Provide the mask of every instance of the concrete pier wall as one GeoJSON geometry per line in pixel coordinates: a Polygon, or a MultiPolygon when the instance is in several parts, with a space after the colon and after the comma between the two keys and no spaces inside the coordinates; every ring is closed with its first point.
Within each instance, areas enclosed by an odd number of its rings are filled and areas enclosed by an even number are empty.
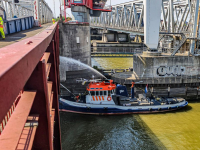
{"type": "Polygon", "coordinates": [[[78,60],[83,63],[88,64],[86,65],[91,65],[91,58],[90,53],[91,55],[90,32],[90,28],[89,24],[69,24],[61,23],[59,24],[60,30],[60,55],[63,56],[72,58],[78,60]]]}
{"type": "Polygon", "coordinates": [[[200,56],[173,56],[175,57],[164,55],[166,56],[157,56],[151,57],[143,55],[137,55],[133,57],[133,72],[136,76],[140,78],[149,77],[160,77],[158,78],[167,77],[171,77],[190,76],[195,76],[200,74],[200,56]]]}
{"type": "Polygon", "coordinates": [[[172,57],[171,55],[163,54],[159,56],[154,56],[144,55],[144,53],[141,55],[134,55],[133,58],[133,72],[128,72],[116,73],[111,76],[115,83],[131,84],[132,80],[133,80],[143,85],[149,84],[150,85],[155,85],[159,86],[164,85],[174,85],[174,87],[181,86],[189,85],[190,86],[197,86],[198,83],[199,85],[200,79],[200,56],[188,56],[188,54],[179,54],[177,55],[172,57]]]}
{"type": "MultiPolygon", "coordinates": [[[[60,30],[60,56],[62,56],[72,58],[90,66],[91,64],[91,55],[90,28],[89,24],[73,24],[61,23],[59,24],[60,30]]],[[[81,66],[77,64],[65,64],[65,62],[60,62],[60,76],[61,82],[66,81],[66,71],[82,70],[83,69],[82,66],[81,66]]]]}

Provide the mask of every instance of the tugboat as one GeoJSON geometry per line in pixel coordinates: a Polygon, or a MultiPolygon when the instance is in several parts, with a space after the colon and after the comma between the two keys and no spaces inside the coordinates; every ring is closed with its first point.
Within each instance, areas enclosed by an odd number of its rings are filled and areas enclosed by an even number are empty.
{"type": "MultiPolygon", "coordinates": [[[[146,97],[145,94],[138,94],[138,98],[134,98],[134,82],[132,83],[131,92],[131,97],[129,97],[126,86],[120,85],[115,85],[112,80],[103,80],[105,81],[97,80],[90,80],[88,85],[86,89],[86,94],[80,94],[77,96],[69,96],[60,98],[59,103],[60,101],[60,111],[64,111],[68,112],[85,114],[100,115],[116,115],[123,114],[146,113],[151,113],[166,112],[176,110],[184,107],[188,105],[188,103],[185,99],[173,97],[167,98],[162,97],[158,98],[150,97],[146,97]]],[[[81,80],[85,83],[86,81],[81,80]]]]}

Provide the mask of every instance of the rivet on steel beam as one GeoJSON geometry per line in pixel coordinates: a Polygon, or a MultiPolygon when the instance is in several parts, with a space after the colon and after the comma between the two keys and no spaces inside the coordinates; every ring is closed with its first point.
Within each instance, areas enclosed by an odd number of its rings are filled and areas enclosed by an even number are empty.
{"type": "Polygon", "coordinates": [[[31,41],[29,41],[24,44],[30,44],[34,42],[31,41]]]}

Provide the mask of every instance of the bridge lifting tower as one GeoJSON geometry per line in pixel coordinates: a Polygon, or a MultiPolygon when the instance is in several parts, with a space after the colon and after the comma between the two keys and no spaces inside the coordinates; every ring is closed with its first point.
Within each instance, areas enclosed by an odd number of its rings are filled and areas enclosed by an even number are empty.
{"type": "Polygon", "coordinates": [[[62,1],[63,3],[65,8],[71,8],[72,14],[74,18],[73,19],[73,23],[69,22],[60,24],[60,30],[62,30],[61,38],[60,42],[61,41],[60,45],[66,45],[62,47],[61,48],[61,55],[65,57],[70,57],[80,61],[86,64],[91,65],[91,58],[90,53],[91,49],[90,36],[90,16],[96,17],[100,17],[101,12],[111,12],[112,10],[111,6],[107,6],[106,4],[107,0],[64,0],[62,1]],[[66,39],[66,34],[67,36],[70,39],[66,39]]]}
{"type": "Polygon", "coordinates": [[[71,10],[75,20],[77,20],[79,22],[90,22],[90,16],[97,17],[99,17],[102,11],[103,12],[110,12],[112,11],[112,7],[109,5],[108,7],[106,4],[107,0],[64,0],[64,5],[68,7],[66,8],[71,8],[71,10]]]}
{"type": "MultiPolygon", "coordinates": [[[[106,6],[106,4],[107,0],[61,0],[64,4],[64,10],[65,12],[65,8],[71,8],[72,14],[74,18],[72,19],[76,21],[60,22],[59,26],[60,30],[60,56],[71,58],[72,58],[81,62],[88,65],[91,65],[91,43],[90,36],[91,38],[90,31],[90,16],[96,16],[96,17],[100,16],[101,12],[111,12],[111,6],[106,6]]],[[[75,65],[76,64],[72,64],[70,65],[66,65],[66,67],[61,67],[60,70],[60,80],[63,85],[66,86],[70,84],[70,87],[76,87],[76,81],[73,79],[69,81],[69,79],[67,79],[66,71],[80,71],[82,75],[83,74],[85,73],[85,69],[83,69],[83,67],[75,65]]],[[[61,60],[61,64],[66,63],[61,60]]],[[[77,74],[76,72],[76,76],[72,76],[76,78],[77,74]]]]}

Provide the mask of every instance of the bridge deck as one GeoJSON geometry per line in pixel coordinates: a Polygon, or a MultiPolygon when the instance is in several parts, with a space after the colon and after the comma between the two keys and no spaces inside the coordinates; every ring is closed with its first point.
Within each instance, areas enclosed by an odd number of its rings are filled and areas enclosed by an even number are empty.
{"type": "Polygon", "coordinates": [[[51,25],[53,24],[51,23],[47,23],[49,24],[44,24],[40,27],[35,27],[28,30],[23,31],[16,33],[8,35],[7,35],[5,40],[0,39],[0,48],[7,46],[16,42],[20,41],[29,37],[31,37],[39,33],[51,25]]]}

